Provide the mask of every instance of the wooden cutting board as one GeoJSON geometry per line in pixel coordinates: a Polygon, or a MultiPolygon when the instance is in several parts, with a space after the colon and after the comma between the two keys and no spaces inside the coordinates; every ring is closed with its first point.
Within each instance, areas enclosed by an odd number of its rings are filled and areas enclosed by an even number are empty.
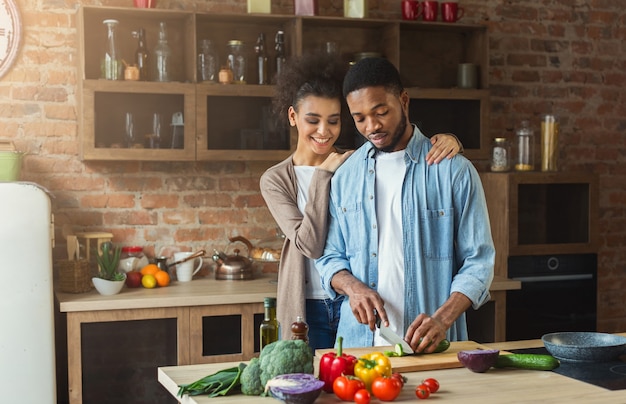
{"type": "MultiPolygon", "coordinates": [[[[459,351],[479,349],[491,349],[473,341],[460,341],[458,342],[451,342],[449,349],[441,353],[423,354],[417,354],[400,357],[390,357],[394,372],[407,372],[429,370],[457,368],[462,367],[456,355],[459,351]]],[[[393,346],[379,346],[375,347],[355,348],[347,348],[343,349],[344,353],[353,355],[357,357],[373,352],[383,352],[387,350],[393,350],[393,346]]],[[[335,351],[332,349],[325,349],[323,350],[316,350],[316,356],[318,359],[325,353],[335,351]]]]}

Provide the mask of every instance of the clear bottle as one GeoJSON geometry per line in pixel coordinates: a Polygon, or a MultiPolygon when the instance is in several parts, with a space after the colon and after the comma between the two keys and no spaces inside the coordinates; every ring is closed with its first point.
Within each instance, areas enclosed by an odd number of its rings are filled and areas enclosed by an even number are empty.
{"type": "Polygon", "coordinates": [[[152,77],[154,81],[161,82],[165,82],[172,81],[172,54],[171,49],[168,43],[166,22],[160,22],[159,35],[159,39],[153,53],[154,54],[153,69],[152,77]]]}
{"type": "Polygon", "coordinates": [[[137,48],[135,52],[135,63],[139,71],[139,80],[144,81],[148,81],[150,77],[149,76],[149,52],[147,48],[145,37],[145,32],[144,28],[139,28],[138,30],[133,32],[133,36],[138,40],[137,48]]]}
{"type": "Polygon", "coordinates": [[[490,165],[490,170],[493,172],[505,172],[510,170],[510,146],[509,142],[506,138],[501,137],[495,138],[492,144],[492,149],[490,165]]]}
{"type": "Polygon", "coordinates": [[[276,73],[278,76],[281,72],[286,62],[286,57],[284,31],[279,30],[275,36],[276,66],[276,73]]]}
{"type": "Polygon", "coordinates": [[[121,80],[123,77],[123,67],[121,57],[118,46],[117,35],[117,27],[120,21],[113,19],[107,19],[103,21],[107,28],[107,34],[103,59],[101,61],[101,78],[108,80],[121,80]]]}
{"type": "Polygon", "coordinates": [[[264,311],[265,309],[264,319],[260,326],[260,353],[266,345],[279,340],[280,325],[276,317],[276,298],[265,297],[264,302],[264,311]]]}
{"type": "Polygon", "coordinates": [[[246,71],[247,67],[246,58],[244,50],[244,43],[239,40],[229,40],[228,43],[228,67],[232,70],[233,74],[233,83],[238,84],[245,84],[247,79],[246,75],[246,71]]]}
{"type": "Polygon", "coordinates": [[[212,41],[208,39],[201,40],[201,42],[197,60],[198,70],[198,81],[208,83],[216,83],[218,80],[219,66],[220,68],[218,56],[212,41]]]}
{"type": "Polygon", "coordinates": [[[534,170],[534,149],[535,145],[534,134],[529,122],[530,121],[525,120],[521,122],[519,127],[516,131],[516,157],[515,171],[530,171],[534,170]]]}
{"type": "Polygon", "coordinates": [[[264,33],[260,33],[257,39],[255,47],[255,51],[257,59],[258,85],[264,85],[269,84],[268,79],[268,59],[267,54],[265,48],[265,37],[264,33]]]}
{"type": "Polygon", "coordinates": [[[541,171],[558,171],[558,154],[559,120],[557,116],[549,114],[543,116],[541,124],[541,171]]]}
{"type": "Polygon", "coordinates": [[[302,316],[297,316],[296,321],[291,324],[292,340],[300,339],[308,343],[308,329],[309,329],[308,325],[304,320],[302,316]]]}

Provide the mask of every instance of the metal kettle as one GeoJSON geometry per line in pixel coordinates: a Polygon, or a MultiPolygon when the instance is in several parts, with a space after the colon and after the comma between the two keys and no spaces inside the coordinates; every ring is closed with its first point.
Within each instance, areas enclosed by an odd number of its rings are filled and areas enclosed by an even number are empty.
{"type": "MultiPolygon", "coordinates": [[[[234,255],[229,255],[214,249],[213,259],[217,264],[215,271],[215,277],[219,280],[246,280],[254,278],[254,273],[253,260],[246,256],[240,255],[240,249],[234,249],[234,255]]],[[[249,252],[252,247],[250,242],[242,236],[229,238],[230,243],[241,242],[245,244],[249,252]]]]}

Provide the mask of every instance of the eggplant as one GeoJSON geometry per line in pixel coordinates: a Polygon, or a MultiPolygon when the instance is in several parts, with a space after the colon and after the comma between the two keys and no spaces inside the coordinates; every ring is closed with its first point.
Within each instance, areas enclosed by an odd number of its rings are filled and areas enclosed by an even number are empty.
{"type": "Polygon", "coordinates": [[[283,401],[287,404],[312,404],[319,396],[325,383],[318,379],[313,375],[304,373],[291,373],[277,376],[269,380],[266,385],[266,389],[269,389],[270,394],[275,398],[283,401]]]}

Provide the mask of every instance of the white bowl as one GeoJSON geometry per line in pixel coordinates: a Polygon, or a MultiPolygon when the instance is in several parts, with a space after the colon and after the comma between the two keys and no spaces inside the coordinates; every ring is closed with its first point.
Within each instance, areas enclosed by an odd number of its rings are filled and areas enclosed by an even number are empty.
{"type": "Polygon", "coordinates": [[[96,277],[92,277],[92,281],[97,291],[102,295],[114,295],[119,293],[122,289],[125,283],[126,277],[124,273],[124,279],[120,281],[111,281],[96,277]]]}

